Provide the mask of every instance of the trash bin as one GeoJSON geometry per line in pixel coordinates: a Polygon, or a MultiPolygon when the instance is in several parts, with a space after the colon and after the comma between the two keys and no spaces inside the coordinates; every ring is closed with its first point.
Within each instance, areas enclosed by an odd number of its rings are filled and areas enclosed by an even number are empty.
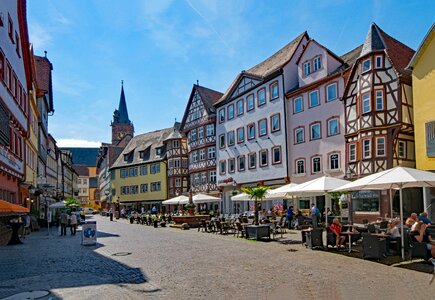
{"type": "Polygon", "coordinates": [[[97,241],[97,230],[96,225],[97,225],[95,220],[87,220],[82,226],[82,232],[81,237],[82,245],[95,245],[97,241]]]}

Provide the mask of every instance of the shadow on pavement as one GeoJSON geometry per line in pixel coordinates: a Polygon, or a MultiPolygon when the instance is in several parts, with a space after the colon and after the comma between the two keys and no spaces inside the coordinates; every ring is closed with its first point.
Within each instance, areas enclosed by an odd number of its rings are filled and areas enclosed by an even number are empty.
{"type": "Polygon", "coordinates": [[[98,238],[113,237],[118,237],[121,235],[108,233],[105,232],[97,231],[97,240],[98,238]]]}

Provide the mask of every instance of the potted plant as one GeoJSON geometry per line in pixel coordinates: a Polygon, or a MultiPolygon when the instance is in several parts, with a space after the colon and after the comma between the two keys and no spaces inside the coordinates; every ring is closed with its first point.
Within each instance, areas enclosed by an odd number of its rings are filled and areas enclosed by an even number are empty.
{"type": "Polygon", "coordinates": [[[238,191],[237,190],[233,190],[232,192],[232,196],[236,196],[238,193],[238,191]]]}
{"type": "Polygon", "coordinates": [[[132,215],[131,214],[128,218],[130,222],[130,224],[133,224],[134,222],[134,216],[132,215]]]}
{"type": "Polygon", "coordinates": [[[196,206],[194,203],[190,202],[191,203],[187,203],[185,206],[185,207],[188,211],[190,215],[194,215],[194,213],[196,206]]]}

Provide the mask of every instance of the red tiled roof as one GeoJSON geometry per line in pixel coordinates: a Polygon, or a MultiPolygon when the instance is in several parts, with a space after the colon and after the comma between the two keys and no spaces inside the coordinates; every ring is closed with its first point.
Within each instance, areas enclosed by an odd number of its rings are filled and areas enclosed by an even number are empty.
{"type": "Polygon", "coordinates": [[[34,59],[35,57],[36,78],[37,84],[39,89],[45,92],[49,92],[50,90],[50,84],[52,65],[49,60],[45,57],[37,56],[35,54],[34,59]]]}

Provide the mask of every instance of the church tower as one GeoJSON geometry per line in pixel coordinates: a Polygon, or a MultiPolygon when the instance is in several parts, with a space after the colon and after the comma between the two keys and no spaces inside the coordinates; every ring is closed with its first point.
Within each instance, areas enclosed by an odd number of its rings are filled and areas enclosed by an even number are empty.
{"type": "Polygon", "coordinates": [[[113,116],[113,120],[111,124],[112,130],[112,145],[125,146],[134,135],[134,127],[132,123],[129,119],[123,86],[123,82],[122,81],[121,93],[119,105],[118,109],[115,109],[113,116]],[[124,143],[125,145],[120,145],[124,143]]]}

